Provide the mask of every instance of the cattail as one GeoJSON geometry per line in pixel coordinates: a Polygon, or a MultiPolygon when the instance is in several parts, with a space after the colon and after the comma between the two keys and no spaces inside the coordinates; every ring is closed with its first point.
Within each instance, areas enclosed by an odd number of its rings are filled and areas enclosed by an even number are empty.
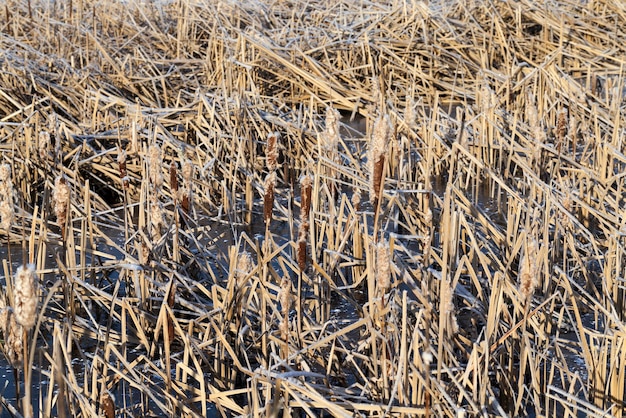
{"type": "Polygon", "coordinates": [[[150,210],[150,221],[152,228],[152,237],[160,237],[161,229],[164,224],[163,209],[160,201],[158,201],[155,196],[151,197],[150,210]]]}
{"type": "Polygon", "coordinates": [[[238,254],[236,268],[234,276],[238,288],[242,288],[245,284],[250,274],[256,267],[254,262],[249,252],[242,252],[238,254]]]}
{"type": "Polygon", "coordinates": [[[278,167],[278,141],[281,135],[277,132],[273,132],[268,134],[267,138],[266,155],[266,164],[269,172],[277,171],[276,170],[278,167]]]}
{"type": "Polygon", "coordinates": [[[161,168],[163,164],[161,148],[156,144],[149,147],[149,177],[151,182],[156,188],[160,188],[163,184],[163,176],[161,168]]]}
{"type": "Polygon", "coordinates": [[[14,203],[13,199],[14,193],[13,185],[11,175],[11,166],[8,164],[2,164],[0,167],[0,229],[4,231],[8,232],[13,222],[15,214],[14,209],[14,203]]]}
{"type": "Polygon", "coordinates": [[[100,416],[104,418],[115,418],[115,398],[113,394],[107,390],[101,395],[100,401],[100,416]]]}
{"type": "Polygon", "coordinates": [[[376,252],[375,258],[376,262],[377,282],[377,287],[381,296],[385,294],[389,288],[391,283],[391,279],[390,250],[388,241],[384,240],[376,244],[375,250],[376,252]]]}
{"type": "Polygon", "coordinates": [[[183,178],[184,186],[181,198],[181,207],[185,213],[189,214],[191,203],[192,186],[193,170],[193,165],[190,160],[184,159],[182,167],[182,174],[183,178]]]}
{"type": "Polygon", "coordinates": [[[0,312],[0,322],[4,335],[4,350],[6,358],[13,368],[17,369],[21,369],[23,366],[24,340],[24,328],[17,322],[14,311],[11,307],[5,307],[0,312]]]}
{"type": "Polygon", "coordinates": [[[14,295],[14,310],[16,319],[18,323],[28,330],[35,325],[37,313],[38,295],[38,284],[36,275],[34,265],[30,264],[27,266],[19,266],[15,274],[14,295]]]}
{"type": "Polygon", "coordinates": [[[408,95],[405,112],[404,118],[407,126],[410,131],[417,129],[416,118],[417,120],[416,111],[416,105],[412,95],[408,95]]]}
{"type": "Polygon", "coordinates": [[[305,226],[308,233],[311,203],[312,189],[312,181],[311,176],[307,175],[302,177],[300,182],[301,186],[301,211],[300,215],[301,219],[301,222],[306,224],[305,226]]]}
{"type": "Polygon", "coordinates": [[[178,192],[179,188],[178,183],[177,168],[176,164],[173,160],[170,165],[169,171],[170,175],[170,188],[172,196],[174,200],[177,200],[178,196],[178,192]]]}
{"type": "Polygon", "coordinates": [[[519,290],[525,302],[529,303],[531,298],[538,283],[539,268],[538,267],[538,256],[539,250],[537,242],[534,238],[527,237],[525,241],[524,252],[520,261],[519,274],[519,290]]]}
{"type": "Polygon", "coordinates": [[[49,151],[51,143],[51,139],[50,135],[48,131],[40,131],[38,137],[38,148],[40,159],[43,161],[47,161],[49,156],[49,151]]]}
{"type": "Polygon", "coordinates": [[[359,211],[360,210],[361,196],[361,192],[358,188],[355,187],[351,198],[352,207],[353,206],[355,211],[359,211]]]}
{"type": "Polygon", "coordinates": [[[65,233],[68,216],[68,210],[70,199],[70,190],[65,177],[62,175],[55,179],[55,185],[52,194],[54,211],[56,215],[58,224],[61,230],[62,237],[65,241],[65,233]]]}
{"type": "Polygon", "coordinates": [[[119,150],[117,160],[120,174],[120,178],[122,182],[123,188],[127,188],[129,183],[129,178],[127,173],[126,158],[126,151],[124,150],[119,150]]]}
{"type": "Polygon", "coordinates": [[[340,140],[339,127],[339,120],[340,116],[338,111],[330,107],[327,107],[325,117],[325,128],[323,145],[331,161],[336,162],[337,153],[340,140]]]}
{"type": "Polygon", "coordinates": [[[451,283],[448,279],[444,277],[441,282],[440,311],[444,318],[448,318],[451,329],[450,328],[451,333],[456,333],[458,330],[458,324],[456,318],[454,301],[453,300],[454,294],[454,290],[451,285],[451,283]]]}
{"type": "Polygon", "coordinates": [[[274,171],[267,175],[265,180],[264,203],[264,218],[266,226],[269,226],[269,222],[271,221],[274,202],[274,189],[276,182],[276,175],[274,171]]]}
{"type": "Polygon", "coordinates": [[[567,109],[563,109],[558,112],[557,124],[556,131],[556,142],[555,147],[557,152],[560,153],[566,137],[568,127],[567,116],[567,109]]]}
{"type": "Polygon", "coordinates": [[[289,312],[291,308],[292,301],[291,286],[291,280],[287,277],[283,277],[281,281],[280,287],[280,291],[278,297],[281,307],[281,312],[283,316],[280,325],[281,338],[285,341],[287,341],[289,337],[289,312]]]}
{"type": "Polygon", "coordinates": [[[301,272],[304,272],[306,268],[307,256],[307,228],[306,223],[301,223],[298,231],[297,252],[297,261],[301,272]]]}
{"type": "Polygon", "coordinates": [[[389,116],[385,115],[375,121],[373,135],[370,144],[370,148],[368,164],[370,169],[370,200],[375,207],[379,200],[381,192],[383,169],[391,133],[391,124],[389,116]]]}

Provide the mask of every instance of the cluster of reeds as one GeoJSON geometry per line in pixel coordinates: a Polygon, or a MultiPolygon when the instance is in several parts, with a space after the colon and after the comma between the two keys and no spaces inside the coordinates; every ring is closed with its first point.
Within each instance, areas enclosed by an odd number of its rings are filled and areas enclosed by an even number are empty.
{"type": "Polygon", "coordinates": [[[0,231],[7,237],[0,322],[6,364],[20,371],[0,397],[2,406],[16,415],[67,416],[297,416],[624,416],[624,323],[626,319],[625,182],[623,58],[626,54],[626,19],[619,2],[558,0],[538,6],[529,0],[490,2],[304,2],[118,2],[17,0],[0,12],[0,122],[0,170],[0,231]],[[17,242],[34,266],[19,268],[11,255],[17,242]]]}

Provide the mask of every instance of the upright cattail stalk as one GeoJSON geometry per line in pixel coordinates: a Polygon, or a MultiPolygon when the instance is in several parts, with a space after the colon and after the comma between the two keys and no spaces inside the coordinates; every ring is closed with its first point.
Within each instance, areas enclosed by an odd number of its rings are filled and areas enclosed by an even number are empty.
{"type": "Polygon", "coordinates": [[[11,175],[11,166],[8,164],[2,164],[0,167],[0,230],[6,231],[8,233],[13,222],[15,214],[14,209],[14,202],[13,198],[14,194],[14,190],[11,175]]]}
{"type": "Polygon", "coordinates": [[[123,188],[125,189],[127,188],[129,183],[129,179],[127,171],[126,160],[126,151],[124,150],[119,150],[117,160],[120,174],[120,178],[122,183],[123,188]]]}
{"type": "Polygon", "coordinates": [[[14,307],[15,317],[18,323],[23,326],[26,330],[30,330],[35,324],[37,315],[38,295],[38,285],[34,265],[19,266],[15,274],[14,293],[14,307]]]}
{"type": "Polygon", "coordinates": [[[181,206],[185,214],[189,214],[191,203],[192,187],[193,169],[193,165],[190,160],[184,159],[182,166],[182,171],[183,181],[184,185],[181,198],[181,206]]]}
{"type": "Polygon", "coordinates": [[[276,173],[272,170],[267,176],[265,180],[264,195],[264,220],[267,228],[271,220],[274,202],[274,192],[276,181],[276,173]]]}
{"type": "Polygon", "coordinates": [[[376,208],[381,195],[383,182],[382,178],[385,160],[391,133],[391,123],[387,114],[377,119],[374,125],[373,135],[370,143],[369,158],[368,164],[370,169],[370,200],[376,208]]]}
{"type": "Polygon", "coordinates": [[[70,189],[66,179],[63,175],[60,176],[55,179],[55,185],[52,193],[53,201],[53,207],[57,218],[57,222],[61,230],[63,241],[66,237],[66,228],[68,217],[68,211],[70,199],[70,189]]]}
{"type": "Polygon", "coordinates": [[[567,115],[567,110],[565,108],[558,112],[556,131],[556,142],[555,146],[557,153],[560,153],[566,138],[568,128],[567,115]]]}

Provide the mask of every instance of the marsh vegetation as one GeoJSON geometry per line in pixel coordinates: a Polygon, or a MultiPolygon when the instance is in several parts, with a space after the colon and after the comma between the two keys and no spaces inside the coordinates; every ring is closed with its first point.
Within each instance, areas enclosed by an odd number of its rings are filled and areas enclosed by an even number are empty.
{"type": "Polygon", "coordinates": [[[14,416],[381,416],[623,416],[626,378],[626,257],[624,62],[626,55],[626,10],[619,1],[597,0],[513,1],[194,1],[153,2],[8,0],[0,10],[0,235],[4,248],[0,302],[0,344],[10,372],[0,398],[4,413],[14,416]]]}

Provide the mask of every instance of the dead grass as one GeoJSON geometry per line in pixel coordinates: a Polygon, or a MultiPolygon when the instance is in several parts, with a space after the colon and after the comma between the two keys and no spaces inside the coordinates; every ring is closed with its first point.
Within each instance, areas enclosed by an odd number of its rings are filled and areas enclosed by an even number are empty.
{"type": "MultiPolygon", "coordinates": [[[[543,4],[529,1],[404,1],[152,2],[59,2],[12,0],[0,12],[0,163],[10,164],[12,221],[1,231],[8,243],[0,307],[11,306],[16,266],[34,263],[40,287],[37,321],[24,346],[24,364],[33,364],[32,374],[16,369],[11,384],[21,396],[33,382],[32,398],[22,402],[6,392],[0,399],[7,413],[27,415],[29,403],[40,416],[275,416],[279,414],[313,416],[623,416],[625,397],[625,171],[623,58],[626,54],[626,9],[618,2],[561,0],[543,4]],[[366,133],[352,131],[348,118],[365,121],[366,133]],[[386,144],[372,144],[383,123],[386,144]],[[370,162],[370,149],[384,149],[384,156],[370,162]]],[[[3,324],[2,351],[8,353],[11,335],[3,324]]]]}

